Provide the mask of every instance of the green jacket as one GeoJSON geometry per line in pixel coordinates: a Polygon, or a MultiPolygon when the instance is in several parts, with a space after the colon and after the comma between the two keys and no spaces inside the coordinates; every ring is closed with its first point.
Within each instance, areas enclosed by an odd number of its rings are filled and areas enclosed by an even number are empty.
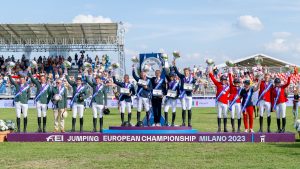
{"type": "MultiPolygon", "coordinates": [[[[101,105],[105,105],[106,107],[107,103],[107,98],[106,87],[103,83],[102,85],[104,85],[103,87],[91,101],[92,103],[95,102],[95,103],[101,105]]],[[[93,89],[93,93],[92,97],[98,90],[97,84],[96,82],[92,82],[90,79],[90,77],[86,77],[87,82],[93,89]]]]}
{"type": "Polygon", "coordinates": [[[58,101],[54,101],[53,98],[53,97],[55,94],[59,94],[59,90],[58,87],[53,87],[51,91],[52,102],[54,106],[54,108],[62,109],[67,108],[67,90],[68,89],[64,88],[64,92],[60,95],[62,95],[62,99],[58,101]]]}
{"type": "MultiPolygon", "coordinates": [[[[36,101],[40,101],[41,104],[48,104],[50,100],[51,96],[51,89],[50,84],[48,88],[36,101]]],[[[31,81],[35,84],[37,88],[36,97],[39,95],[43,87],[42,86],[40,82],[33,77],[31,73],[28,73],[28,75],[31,79],[31,81]]]]}
{"type": "MultiPolygon", "coordinates": [[[[28,101],[30,97],[30,86],[28,89],[24,91],[19,95],[16,97],[14,101],[17,102],[21,102],[23,104],[28,104],[28,101]]],[[[10,74],[9,77],[9,79],[11,84],[15,86],[16,90],[16,94],[20,91],[21,85],[17,84],[12,78],[10,74]]],[[[26,84],[24,85],[28,85],[30,84],[26,84]]]]}
{"type": "Polygon", "coordinates": [[[88,87],[84,86],[84,89],[80,91],[76,98],[75,99],[74,96],[75,98],[75,96],[77,89],[78,86],[77,85],[75,82],[75,81],[70,80],[68,75],[65,76],[68,82],[72,87],[73,91],[73,95],[71,100],[74,98],[74,99],[74,103],[80,104],[84,104],[84,101],[87,97],[88,99],[88,93],[87,88],[88,87]],[[81,100],[79,99],[79,95],[82,95],[83,99],[81,100]]]}

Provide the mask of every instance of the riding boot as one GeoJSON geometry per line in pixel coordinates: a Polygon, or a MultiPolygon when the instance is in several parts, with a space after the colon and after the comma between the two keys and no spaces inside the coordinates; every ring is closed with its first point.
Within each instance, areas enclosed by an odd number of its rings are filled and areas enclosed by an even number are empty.
{"type": "Polygon", "coordinates": [[[43,133],[46,133],[46,127],[47,121],[47,117],[43,117],[43,133]]]}
{"type": "Polygon", "coordinates": [[[172,115],[172,121],[171,126],[175,126],[175,125],[174,122],[175,124],[176,112],[173,112],[172,115]]]}
{"type": "Polygon", "coordinates": [[[83,118],[84,117],[80,118],[80,132],[83,132],[83,118]]]}
{"type": "Polygon", "coordinates": [[[101,117],[100,120],[100,131],[102,134],[103,130],[103,117],[101,117]]]}
{"type": "Polygon", "coordinates": [[[190,110],[188,110],[188,127],[192,127],[191,122],[192,115],[192,111],[190,110]]]}
{"type": "Polygon", "coordinates": [[[41,117],[37,117],[38,125],[38,131],[39,133],[42,132],[41,125],[41,117]]]}
{"type": "Polygon", "coordinates": [[[186,114],[186,110],[182,110],[182,126],[185,126],[186,114]]]}

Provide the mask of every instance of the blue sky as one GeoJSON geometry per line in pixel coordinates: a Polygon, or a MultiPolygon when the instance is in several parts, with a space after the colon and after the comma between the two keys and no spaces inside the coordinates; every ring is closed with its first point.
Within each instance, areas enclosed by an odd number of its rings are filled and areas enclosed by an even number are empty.
{"type": "Polygon", "coordinates": [[[125,45],[127,61],[129,62],[131,56],[138,53],[163,51],[171,55],[172,51],[177,50],[181,52],[183,58],[177,61],[180,66],[204,65],[205,58],[213,58],[218,64],[230,59],[233,60],[241,57],[245,57],[257,53],[263,53],[300,65],[300,24],[299,20],[300,16],[300,1],[264,0],[265,1],[257,0],[188,0],[184,1],[176,0],[153,0],[149,1],[135,0],[120,1],[114,0],[105,1],[99,0],[59,0],[45,1],[31,0],[21,1],[12,0],[8,1],[2,1],[0,13],[0,23],[72,23],[75,17],[80,15],[105,18],[114,22],[122,21],[127,24],[128,30],[125,36],[126,40],[125,45]]]}

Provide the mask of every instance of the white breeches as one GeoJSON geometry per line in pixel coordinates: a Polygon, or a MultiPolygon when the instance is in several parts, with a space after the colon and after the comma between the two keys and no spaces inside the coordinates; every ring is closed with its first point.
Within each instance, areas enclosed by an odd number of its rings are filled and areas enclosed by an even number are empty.
{"type": "Polygon", "coordinates": [[[217,105],[218,118],[222,118],[222,114],[223,114],[223,118],[227,118],[227,115],[228,105],[220,102],[218,102],[217,105]]]}
{"type": "Polygon", "coordinates": [[[237,119],[241,119],[241,103],[235,103],[232,105],[231,112],[231,118],[234,119],[235,118],[235,114],[237,114],[237,119]]]}
{"type": "Polygon", "coordinates": [[[150,107],[149,102],[150,104],[150,102],[149,98],[147,98],[139,97],[138,100],[138,108],[137,108],[139,113],[140,112],[142,111],[142,107],[144,104],[144,107],[147,113],[149,111],[150,107]]]}
{"type": "Polygon", "coordinates": [[[20,102],[15,102],[16,114],[17,118],[20,118],[21,116],[21,110],[23,114],[24,119],[25,118],[27,117],[28,108],[28,104],[23,104],[20,102]]]}
{"type": "Polygon", "coordinates": [[[84,110],[84,105],[79,104],[75,103],[74,103],[72,107],[73,118],[76,118],[78,113],[80,119],[81,117],[82,119],[84,110]]]}
{"type": "Polygon", "coordinates": [[[276,107],[276,111],[277,119],[281,118],[279,117],[285,118],[286,116],[286,103],[279,103],[281,104],[277,104],[276,107]]]}
{"type": "Polygon", "coordinates": [[[177,99],[167,98],[167,99],[164,106],[164,112],[168,112],[170,107],[172,108],[172,112],[176,113],[174,112],[176,112],[177,99]]]}
{"type": "Polygon", "coordinates": [[[131,108],[132,102],[127,102],[124,100],[120,102],[120,111],[121,113],[125,113],[125,109],[127,108],[127,112],[130,113],[131,113],[131,108]]]}
{"type": "Polygon", "coordinates": [[[36,104],[37,112],[37,116],[40,117],[41,117],[42,113],[44,118],[45,116],[46,118],[47,112],[47,104],[42,104],[38,101],[36,104]]]}
{"type": "Polygon", "coordinates": [[[100,119],[101,118],[103,117],[103,113],[104,105],[100,105],[94,102],[92,104],[93,118],[97,118],[98,114],[100,119]]]}
{"type": "Polygon", "coordinates": [[[261,100],[258,105],[259,105],[259,109],[260,115],[262,118],[265,111],[266,112],[268,117],[271,115],[271,103],[269,102],[267,102],[263,100],[261,100]]]}
{"type": "Polygon", "coordinates": [[[192,106],[192,96],[186,96],[186,95],[181,99],[180,99],[183,111],[184,110],[191,110],[192,106]]]}

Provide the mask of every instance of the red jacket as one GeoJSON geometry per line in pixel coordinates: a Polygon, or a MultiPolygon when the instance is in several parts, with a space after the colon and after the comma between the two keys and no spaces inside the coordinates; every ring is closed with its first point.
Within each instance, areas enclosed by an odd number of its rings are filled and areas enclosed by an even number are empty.
{"type": "Polygon", "coordinates": [[[277,92],[280,87],[280,89],[282,91],[280,91],[278,99],[276,104],[278,105],[278,104],[287,102],[288,100],[285,95],[285,88],[287,88],[288,87],[290,83],[291,77],[288,77],[287,83],[279,87],[272,87],[272,92],[271,90],[272,94],[271,95],[273,96],[271,100],[272,104],[272,108],[274,106],[277,95],[277,92]]]}
{"type": "MultiPolygon", "coordinates": [[[[272,91],[271,93],[272,88],[272,86],[264,95],[261,99],[262,100],[266,101],[267,102],[271,102],[271,95],[272,91]]],[[[261,94],[265,89],[266,88],[268,87],[269,83],[267,85],[265,81],[261,81],[260,85],[259,96],[261,95],[261,94]]]]}
{"type": "MultiPolygon", "coordinates": [[[[230,92],[229,99],[231,101],[233,101],[236,96],[237,95],[238,95],[240,88],[239,86],[234,86],[233,81],[232,75],[231,73],[227,74],[229,75],[229,81],[230,85],[229,94],[230,92]]],[[[241,103],[241,99],[239,97],[236,101],[236,103],[241,103]]]]}
{"type": "MultiPolygon", "coordinates": [[[[212,73],[209,73],[209,75],[211,79],[216,86],[217,91],[216,96],[217,98],[219,95],[223,90],[226,86],[224,86],[221,82],[217,81],[212,73]]],[[[228,98],[229,90],[228,90],[223,94],[221,96],[217,101],[225,104],[228,104],[228,98]]]]}

